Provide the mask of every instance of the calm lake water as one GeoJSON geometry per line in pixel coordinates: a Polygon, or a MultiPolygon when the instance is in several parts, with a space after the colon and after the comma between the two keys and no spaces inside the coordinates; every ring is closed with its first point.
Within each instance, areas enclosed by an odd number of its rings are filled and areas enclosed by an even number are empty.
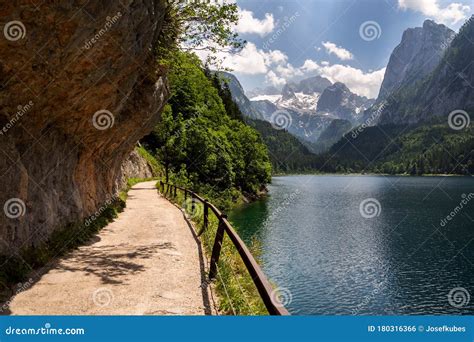
{"type": "Polygon", "coordinates": [[[300,315],[340,315],[474,314],[474,193],[474,179],[461,177],[395,177],[373,176],[288,176],[274,178],[269,188],[269,198],[231,212],[230,219],[246,242],[256,238],[261,242],[263,268],[268,277],[280,287],[290,313],[300,315]],[[451,221],[441,221],[452,212],[454,217],[451,221]]]}

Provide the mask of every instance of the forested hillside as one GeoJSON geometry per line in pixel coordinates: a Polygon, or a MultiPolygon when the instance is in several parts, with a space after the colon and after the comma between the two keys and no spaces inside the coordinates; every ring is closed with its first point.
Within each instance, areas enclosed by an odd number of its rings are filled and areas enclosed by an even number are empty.
{"type": "Polygon", "coordinates": [[[462,130],[454,130],[446,123],[434,123],[436,124],[414,126],[390,125],[368,127],[360,135],[353,137],[350,132],[331,149],[324,157],[328,162],[324,167],[324,171],[331,172],[367,172],[397,174],[410,174],[414,175],[429,174],[474,174],[474,130],[472,126],[462,130]]]}
{"type": "Polygon", "coordinates": [[[142,140],[145,147],[157,156],[157,158],[164,166],[166,178],[176,183],[190,187],[212,198],[220,198],[226,200],[236,200],[242,193],[248,196],[255,196],[265,189],[265,185],[271,180],[271,166],[266,148],[257,132],[242,121],[237,107],[225,97],[225,91],[219,88],[212,76],[206,73],[199,59],[192,53],[181,52],[176,54],[169,75],[171,94],[170,100],[163,113],[161,122],[156,126],[153,132],[142,140]]]}

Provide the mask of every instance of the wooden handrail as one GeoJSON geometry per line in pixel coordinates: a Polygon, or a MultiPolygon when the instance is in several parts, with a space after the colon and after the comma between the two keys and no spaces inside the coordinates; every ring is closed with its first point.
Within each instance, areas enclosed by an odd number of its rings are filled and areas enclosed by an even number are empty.
{"type": "Polygon", "coordinates": [[[275,291],[246,245],[228,221],[226,215],[222,213],[211,203],[194,192],[182,187],[160,181],[160,191],[163,195],[169,192],[175,196],[177,190],[183,191],[186,199],[188,194],[194,199],[200,201],[204,206],[204,226],[198,234],[199,237],[206,229],[209,221],[208,216],[209,209],[215,214],[219,222],[212,251],[209,274],[210,279],[215,278],[220,254],[223,241],[224,233],[228,235],[243,261],[258,291],[260,296],[270,315],[289,315],[289,313],[283,305],[277,301],[275,291]]]}

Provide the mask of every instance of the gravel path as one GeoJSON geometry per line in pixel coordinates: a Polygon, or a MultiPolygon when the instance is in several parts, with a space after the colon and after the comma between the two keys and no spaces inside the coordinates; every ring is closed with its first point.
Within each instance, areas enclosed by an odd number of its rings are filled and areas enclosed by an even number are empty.
{"type": "Polygon", "coordinates": [[[14,297],[9,308],[11,314],[29,315],[199,315],[215,313],[212,295],[205,285],[204,262],[199,243],[180,210],[157,193],[154,182],[145,182],[136,185],[130,190],[126,209],[119,216],[117,220],[106,227],[88,245],[81,247],[58,261],[52,268],[48,270],[29,288],[14,297]]]}

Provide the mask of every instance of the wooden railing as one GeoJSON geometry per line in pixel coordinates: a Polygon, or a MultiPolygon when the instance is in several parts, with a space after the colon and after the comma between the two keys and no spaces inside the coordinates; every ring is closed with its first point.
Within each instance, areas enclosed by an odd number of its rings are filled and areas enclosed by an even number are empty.
{"type": "Polygon", "coordinates": [[[273,288],[247,247],[228,221],[226,216],[218,210],[215,206],[192,191],[172,184],[160,182],[160,192],[165,195],[170,194],[176,197],[178,189],[183,192],[185,200],[190,196],[193,207],[196,200],[203,204],[203,228],[198,232],[198,236],[202,235],[209,225],[209,208],[218,219],[218,226],[212,250],[209,271],[209,279],[215,279],[217,272],[217,268],[224,236],[225,232],[228,235],[243,261],[259,293],[262,300],[270,315],[290,315],[287,310],[277,299],[273,288]]]}

